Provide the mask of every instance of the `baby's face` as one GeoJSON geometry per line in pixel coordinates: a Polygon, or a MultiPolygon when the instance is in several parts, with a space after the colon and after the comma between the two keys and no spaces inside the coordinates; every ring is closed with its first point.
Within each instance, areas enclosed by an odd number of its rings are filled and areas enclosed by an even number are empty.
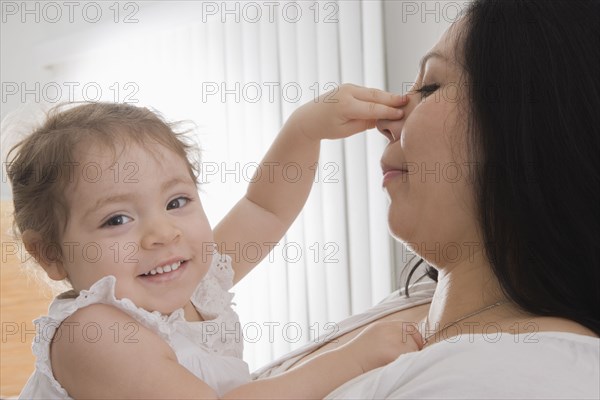
{"type": "Polygon", "coordinates": [[[117,278],[116,298],[130,298],[138,307],[167,314],[186,305],[199,282],[205,275],[211,263],[213,234],[201,204],[196,186],[189,174],[184,160],[169,149],[157,145],[150,151],[134,143],[117,149],[117,159],[110,150],[100,146],[81,146],[72,184],[67,189],[66,196],[69,208],[69,220],[62,241],[64,260],[62,265],[76,291],[87,289],[104,276],[113,275],[117,278]]]}

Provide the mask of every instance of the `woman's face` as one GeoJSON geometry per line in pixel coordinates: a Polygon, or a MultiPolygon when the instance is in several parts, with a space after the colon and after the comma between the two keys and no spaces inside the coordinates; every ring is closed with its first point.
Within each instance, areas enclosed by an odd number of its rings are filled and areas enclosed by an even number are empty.
{"type": "Polygon", "coordinates": [[[481,247],[478,232],[473,189],[470,183],[470,170],[475,167],[467,156],[465,101],[466,97],[466,84],[462,82],[463,70],[456,62],[455,47],[458,33],[462,28],[460,22],[451,27],[427,55],[414,85],[409,93],[409,103],[404,107],[405,117],[399,121],[378,120],[378,128],[390,141],[382,156],[383,184],[391,202],[389,210],[388,221],[392,234],[405,243],[415,252],[435,266],[448,266],[472,257],[481,247]]]}

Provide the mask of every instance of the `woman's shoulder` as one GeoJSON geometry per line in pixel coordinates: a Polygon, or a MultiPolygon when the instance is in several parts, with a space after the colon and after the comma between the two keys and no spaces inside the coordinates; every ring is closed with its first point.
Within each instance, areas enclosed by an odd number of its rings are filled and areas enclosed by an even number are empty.
{"type": "Polygon", "coordinates": [[[419,352],[423,357],[423,362],[438,365],[442,363],[454,363],[458,365],[487,365],[490,370],[499,369],[514,370],[523,365],[530,367],[534,365],[542,369],[549,365],[558,363],[559,368],[571,368],[570,365],[577,364],[581,367],[585,364],[594,365],[598,371],[600,356],[600,338],[571,332],[555,331],[537,331],[533,325],[526,329],[522,329],[517,333],[502,331],[498,325],[489,324],[482,332],[475,333],[463,332],[458,335],[445,338],[419,352]]]}
{"type": "MultiPolygon", "coordinates": [[[[439,348],[449,352],[452,345],[470,350],[471,354],[475,355],[486,352],[513,352],[521,354],[544,353],[549,354],[555,358],[559,355],[569,356],[574,355],[573,351],[580,351],[587,354],[591,357],[600,357],[600,338],[573,332],[555,331],[522,330],[518,333],[503,332],[497,329],[489,329],[485,332],[474,334],[466,333],[445,339],[437,344],[439,348]],[[562,354],[566,347],[570,348],[569,352],[562,354]]],[[[434,344],[428,348],[435,348],[434,344]]]]}
{"type": "Polygon", "coordinates": [[[600,385],[600,339],[566,332],[542,332],[514,335],[504,332],[491,332],[487,334],[464,334],[443,340],[420,351],[403,355],[388,366],[364,375],[344,385],[331,394],[329,398],[482,398],[589,398],[598,398],[600,385]]]}
{"type": "MultiPolygon", "coordinates": [[[[409,373],[414,375],[420,371],[426,378],[439,380],[442,375],[448,384],[462,382],[480,390],[477,394],[484,395],[485,390],[492,390],[488,393],[501,393],[500,397],[558,397],[585,398],[595,393],[597,399],[600,380],[600,339],[570,332],[531,332],[515,334],[490,330],[486,333],[469,335],[465,334],[444,341],[425,349],[419,354],[422,358],[409,373]],[[538,382],[540,387],[532,388],[531,382],[538,382]]],[[[462,389],[456,386],[451,387],[453,393],[459,394],[462,389]]]]}
{"type": "Polygon", "coordinates": [[[590,329],[574,321],[564,318],[543,316],[538,316],[531,318],[517,321],[514,325],[532,328],[537,332],[554,332],[571,333],[576,335],[592,337],[593,338],[598,338],[598,335],[590,329]]]}

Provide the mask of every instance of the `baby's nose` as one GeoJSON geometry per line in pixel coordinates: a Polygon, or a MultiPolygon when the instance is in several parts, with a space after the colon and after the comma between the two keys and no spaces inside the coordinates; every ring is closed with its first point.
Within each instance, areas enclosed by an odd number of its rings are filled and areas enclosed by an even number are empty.
{"type": "Polygon", "coordinates": [[[178,240],[182,233],[177,225],[167,219],[163,219],[159,222],[158,218],[155,223],[146,228],[141,239],[141,246],[145,249],[151,249],[157,246],[161,246],[170,245],[178,240]]]}

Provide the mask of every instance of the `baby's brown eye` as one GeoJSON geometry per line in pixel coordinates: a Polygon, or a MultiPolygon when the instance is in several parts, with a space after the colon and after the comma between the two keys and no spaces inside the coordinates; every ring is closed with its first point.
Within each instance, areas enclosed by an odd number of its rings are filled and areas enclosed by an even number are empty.
{"type": "Polygon", "coordinates": [[[180,208],[186,205],[189,201],[189,199],[185,197],[179,197],[169,202],[167,206],[167,210],[173,209],[180,208]]]}
{"type": "Polygon", "coordinates": [[[102,226],[117,226],[122,225],[128,222],[132,219],[124,215],[115,215],[107,220],[102,226]]]}

